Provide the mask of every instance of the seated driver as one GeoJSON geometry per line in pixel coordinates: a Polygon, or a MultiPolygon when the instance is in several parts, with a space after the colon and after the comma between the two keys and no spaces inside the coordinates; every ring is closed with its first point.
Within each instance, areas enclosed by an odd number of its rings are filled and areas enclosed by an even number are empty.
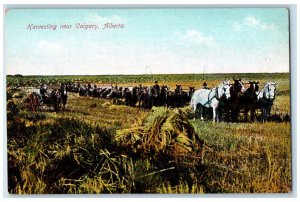
{"type": "Polygon", "coordinates": [[[41,85],[40,89],[40,93],[42,97],[42,99],[47,99],[45,98],[49,97],[49,95],[47,91],[48,89],[46,84],[42,84],[44,85],[41,85]]]}
{"type": "Polygon", "coordinates": [[[203,89],[209,89],[207,83],[205,81],[203,84],[203,89]]]}

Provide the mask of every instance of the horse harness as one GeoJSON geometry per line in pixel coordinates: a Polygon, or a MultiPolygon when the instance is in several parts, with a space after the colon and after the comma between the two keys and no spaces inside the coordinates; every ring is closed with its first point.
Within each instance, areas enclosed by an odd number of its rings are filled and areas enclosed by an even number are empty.
{"type": "MultiPolygon", "coordinates": [[[[215,90],[216,92],[214,96],[209,99],[208,100],[204,105],[209,104],[210,105],[212,100],[214,99],[212,98],[216,98],[220,103],[221,101],[221,99],[219,97],[219,92],[218,94],[219,85],[218,87],[211,89],[208,95],[208,99],[210,96],[210,95],[215,88],[215,90]]],[[[231,93],[227,93],[225,94],[229,94],[231,93]]],[[[229,84],[224,84],[227,85],[229,84]]]]}

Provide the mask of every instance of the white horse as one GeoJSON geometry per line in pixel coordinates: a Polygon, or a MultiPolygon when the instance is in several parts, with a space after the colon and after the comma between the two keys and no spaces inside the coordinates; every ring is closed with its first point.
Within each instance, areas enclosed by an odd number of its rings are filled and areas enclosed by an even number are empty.
{"type": "Polygon", "coordinates": [[[276,82],[267,82],[264,87],[262,91],[260,91],[257,97],[258,101],[257,103],[257,107],[261,109],[263,122],[264,120],[265,122],[270,115],[271,108],[275,99],[276,95],[276,82]]]}
{"type": "Polygon", "coordinates": [[[202,107],[211,108],[213,109],[213,121],[219,121],[218,113],[218,106],[221,99],[229,99],[230,97],[230,80],[223,82],[218,86],[210,90],[208,89],[200,89],[194,92],[194,93],[191,99],[191,105],[193,108],[194,112],[196,112],[197,106],[199,103],[200,105],[200,117],[203,121],[203,117],[202,113],[203,111],[202,107]]]}

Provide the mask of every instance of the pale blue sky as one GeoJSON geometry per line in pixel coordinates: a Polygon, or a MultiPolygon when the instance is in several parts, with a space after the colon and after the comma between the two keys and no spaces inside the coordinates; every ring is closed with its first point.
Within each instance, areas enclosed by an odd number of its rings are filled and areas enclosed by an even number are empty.
{"type": "Polygon", "coordinates": [[[40,75],[69,74],[143,74],[147,72],[146,67],[150,67],[153,73],[203,73],[204,66],[206,73],[254,72],[289,72],[289,47],[288,10],[277,8],[258,8],[194,9],[187,9],[10,9],[5,16],[5,50],[5,66],[7,74],[36,74],[40,75]],[[60,30],[58,26],[57,30],[27,30],[28,24],[40,25],[53,24],[59,25],[64,24],[72,24],[73,28],[69,30],[60,30]],[[95,30],[79,30],[74,28],[76,23],[98,24],[101,29],[95,30]],[[125,24],[125,29],[102,29],[105,23],[125,24]]]}

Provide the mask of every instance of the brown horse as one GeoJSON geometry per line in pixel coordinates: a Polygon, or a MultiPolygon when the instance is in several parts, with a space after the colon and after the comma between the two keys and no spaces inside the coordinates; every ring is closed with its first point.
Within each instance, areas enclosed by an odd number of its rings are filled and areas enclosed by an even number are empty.
{"type": "Polygon", "coordinates": [[[258,87],[259,82],[251,81],[249,81],[250,87],[246,89],[246,90],[240,98],[239,100],[240,104],[244,110],[244,121],[247,122],[248,120],[248,113],[250,110],[251,120],[253,122],[254,122],[255,112],[256,108],[257,98],[259,92],[259,85],[258,87]]]}
{"type": "Polygon", "coordinates": [[[50,105],[51,105],[54,107],[54,111],[58,112],[59,111],[62,109],[62,101],[61,94],[59,90],[53,90],[51,93],[50,101],[50,105]]]}
{"type": "Polygon", "coordinates": [[[226,101],[224,109],[225,108],[227,119],[231,118],[231,121],[237,122],[238,120],[238,115],[240,111],[240,104],[241,96],[242,96],[245,89],[243,84],[241,81],[241,79],[234,79],[234,83],[230,88],[230,100],[226,101]],[[230,118],[229,116],[230,114],[230,118]]]}

